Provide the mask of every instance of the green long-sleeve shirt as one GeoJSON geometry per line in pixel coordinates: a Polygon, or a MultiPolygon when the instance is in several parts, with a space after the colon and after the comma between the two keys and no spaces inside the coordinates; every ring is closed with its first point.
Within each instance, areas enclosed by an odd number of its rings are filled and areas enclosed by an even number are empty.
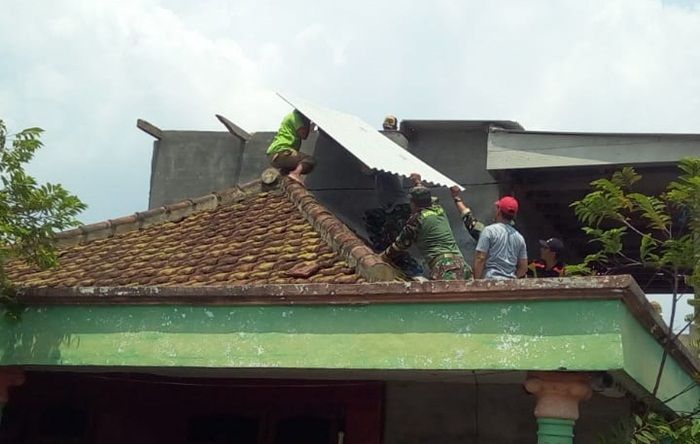
{"type": "Polygon", "coordinates": [[[284,118],[277,133],[267,150],[267,154],[275,154],[284,151],[293,150],[297,151],[300,149],[302,141],[297,132],[300,128],[304,127],[307,123],[301,114],[296,110],[295,110],[284,118]]]}
{"type": "Polygon", "coordinates": [[[432,265],[437,258],[446,254],[462,256],[451,229],[445,210],[439,204],[433,204],[432,206],[425,208],[414,214],[408,219],[402,231],[394,242],[387,248],[386,253],[390,259],[395,252],[406,250],[414,243],[428,264],[432,265]]]}

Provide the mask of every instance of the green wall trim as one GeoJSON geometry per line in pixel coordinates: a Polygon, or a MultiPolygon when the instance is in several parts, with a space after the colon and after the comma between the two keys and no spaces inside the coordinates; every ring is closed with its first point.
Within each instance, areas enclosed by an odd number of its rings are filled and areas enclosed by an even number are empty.
{"type": "MultiPolygon", "coordinates": [[[[151,367],[268,368],[465,370],[624,370],[644,387],[649,388],[649,369],[658,365],[661,348],[633,317],[620,300],[563,300],[557,301],[422,303],[383,304],[359,306],[193,306],[171,305],[147,306],[28,306],[17,323],[3,318],[0,332],[0,365],[151,367]]],[[[691,378],[671,358],[663,393],[685,387],[691,378]]],[[[700,395],[692,392],[675,404],[686,406],[691,398],[697,400],[700,395]]]]}
{"type": "Polygon", "coordinates": [[[143,366],[171,366],[374,369],[566,369],[596,369],[621,368],[623,361],[616,301],[555,302],[420,304],[389,304],[358,307],[338,306],[224,306],[194,307],[172,306],[56,306],[27,308],[19,324],[5,324],[0,335],[0,364],[143,366]]]}
{"type": "MultiPolygon", "coordinates": [[[[645,330],[629,312],[625,310],[622,314],[624,367],[625,372],[647,391],[652,392],[655,383],[663,353],[663,349],[657,340],[653,338],[649,332],[645,330]]],[[[691,376],[680,366],[676,360],[669,356],[667,359],[658,392],[656,397],[662,401],[673,397],[685,389],[691,388],[686,394],[678,397],[668,403],[673,410],[685,412],[694,410],[700,399],[700,389],[691,376]]]]}

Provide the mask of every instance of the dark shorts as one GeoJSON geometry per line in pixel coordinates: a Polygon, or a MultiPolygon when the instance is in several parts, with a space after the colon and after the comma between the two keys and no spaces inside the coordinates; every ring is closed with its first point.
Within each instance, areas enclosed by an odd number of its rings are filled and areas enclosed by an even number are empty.
{"type": "Polygon", "coordinates": [[[277,168],[281,174],[285,175],[296,169],[299,164],[302,164],[302,174],[308,174],[314,169],[316,162],[314,158],[302,152],[293,150],[287,150],[273,154],[269,154],[268,158],[272,167],[277,168]]]}
{"type": "Polygon", "coordinates": [[[467,264],[461,256],[444,254],[436,258],[431,265],[431,269],[430,280],[471,280],[473,276],[471,267],[467,264]]]}

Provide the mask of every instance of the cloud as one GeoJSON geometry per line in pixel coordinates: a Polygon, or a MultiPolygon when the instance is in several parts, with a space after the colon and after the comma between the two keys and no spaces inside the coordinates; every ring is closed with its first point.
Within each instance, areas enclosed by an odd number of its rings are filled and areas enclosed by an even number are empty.
{"type": "Polygon", "coordinates": [[[222,38],[212,39],[190,29],[182,19],[156,2],[127,0],[116,2],[71,1],[47,2],[40,8],[24,1],[3,6],[17,13],[0,19],[0,42],[13,42],[0,47],[1,58],[11,61],[0,74],[0,110],[13,128],[40,125],[46,129],[46,146],[32,166],[32,171],[42,179],[63,183],[90,204],[86,220],[95,220],[141,210],[147,205],[151,139],[135,129],[136,118],[143,117],[164,128],[190,128],[221,129],[213,115],[220,112],[251,128],[274,127],[285,108],[264,85],[259,62],[248,56],[234,40],[222,38]],[[34,26],[23,25],[17,17],[32,21],[34,26]]]}
{"type": "Polygon", "coordinates": [[[387,112],[403,118],[465,119],[474,118],[514,119],[531,129],[611,131],[657,131],[700,132],[697,121],[700,110],[700,61],[693,52],[693,43],[700,40],[700,11],[696,2],[675,0],[511,1],[478,2],[449,0],[386,2],[340,2],[241,0],[234,2],[219,0],[67,0],[47,1],[4,0],[0,22],[0,115],[14,128],[39,125],[46,129],[46,147],[31,168],[41,179],[62,182],[91,205],[84,219],[89,222],[139,211],[146,207],[152,139],[135,129],[135,119],[142,117],[165,129],[222,129],[212,114],[222,113],[249,131],[275,128],[287,108],[272,91],[284,91],[379,122],[387,112]]]}

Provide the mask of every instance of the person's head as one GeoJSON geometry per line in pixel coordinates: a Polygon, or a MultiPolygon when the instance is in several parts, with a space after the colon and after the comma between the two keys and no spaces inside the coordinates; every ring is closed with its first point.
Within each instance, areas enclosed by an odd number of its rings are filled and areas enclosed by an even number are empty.
{"type": "Polygon", "coordinates": [[[410,196],[410,203],[412,211],[415,212],[419,211],[420,209],[429,207],[432,203],[432,196],[429,189],[423,186],[418,186],[411,188],[409,192],[410,196]]]}
{"type": "Polygon", "coordinates": [[[517,214],[519,207],[518,201],[514,197],[510,196],[505,196],[495,202],[495,220],[498,222],[508,223],[512,222],[517,214]]]}
{"type": "Polygon", "coordinates": [[[563,254],[564,250],[564,244],[560,239],[556,238],[551,238],[547,240],[539,240],[540,248],[540,257],[543,261],[554,263],[558,262],[561,258],[563,254]]]}
{"type": "Polygon", "coordinates": [[[397,130],[398,126],[398,122],[396,117],[392,115],[389,115],[385,117],[383,124],[383,129],[386,130],[397,130]]]}
{"type": "Polygon", "coordinates": [[[307,138],[311,130],[311,122],[307,117],[295,110],[294,112],[298,114],[301,122],[301,126],[297,128],[297,134],[303,141],[307,138]]]}

